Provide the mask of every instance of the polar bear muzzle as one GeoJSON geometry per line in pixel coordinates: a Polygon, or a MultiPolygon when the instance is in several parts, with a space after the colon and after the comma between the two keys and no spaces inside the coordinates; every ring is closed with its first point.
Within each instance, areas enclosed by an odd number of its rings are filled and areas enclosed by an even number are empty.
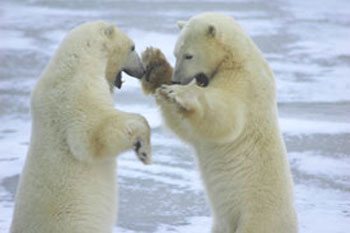
{"type": "MultiPolygon", "coordinates": [[[[194,79],[196,80],[196,84],[201,87],[207,87],[209,84],[209,80],[210,80],[208,76],[206,74],[202,73],[199,73],[194,76],[194,77],[189,80],[191,80],[190,82],[194,79]]],[[[184,84],[181,84],[181,82],[177,81],[172,81],[171,83],[174,85],[185,85],[188,83],[184,84]]]]}
{"type": "MultiPolygon", "coordinates": [[[[122,82],[123,84],[122,77],[122,71],[121,71],[117,73],[114,83],[114,86],[118,88],[119,90],[122,86],[122,82]]],[[[137,72],[130,72],[126,70],[123,70],[124,72],[133,77],[137,77],[136,78],[140,79],[144,76],[145,72],[143,69],[137,72]]]]}
{"type": "Polygon", "coordinates": [[[127,58],[126,62],[123,67],[122,71],[123,71],[129,75],[137,78],[140,79],[144,76],[145,72],[143,65],[139,56],[135,51],[133,45],[133,50],[129,54],[127,58]]]}
{"type": "Polygon", "coordinates": [[[129,64],[120,71],[117,74],[113,85],[119,89],[121,88],[123,82],[122,79],[122,72],[124,72],[129,75],[138,79],[140,79],[144,76],[145,72],[145,70],[141,62],[139,57],[137,56],[131,65],[129,64]]]}
{"type": "Polygon", "coordinates": [[[139,66],[137,69],[123,69],[124,72],[129,75],[136,78],[140,79],[144,76],[145,72],[145,70],[142,65],[141,62],[139,66]]]}

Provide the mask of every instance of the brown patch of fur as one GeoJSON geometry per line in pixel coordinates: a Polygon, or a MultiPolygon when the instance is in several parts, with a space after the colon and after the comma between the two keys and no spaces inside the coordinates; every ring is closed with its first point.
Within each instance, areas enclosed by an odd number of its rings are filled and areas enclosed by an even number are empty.
{"type": "Polygon", "coordinates": [[[161,85],[165,84],[170,85],[172,84],[171,80],[173,72],[173,69],[166,59],[163,53],[159,49],[155,48],[149,47],[142,54],[142,61],[144,66],[146,70],[146,74],[141,81],[143,90],[145,94],[154,94],[156,89],[160,87],[161,85]]]}
{"type": "Polygon", "coordinates": [[[102,121],[97,124],[93,132],[92,132],[90,144],[94,155],[101,158],[107,156],[108,151],[107,146],[109,143],[113,143],[115,142],[111,141],[110,142],[111,138],[106,138],[106,135],[111,135],[105,131],[113,130],[113,125],[114,127],[113,121],[115,121],[115,118],[111,115],[110,115],[106,117],[102,121]]]}
{"type": "Polygon", "coordinates": [[[105,154],[104,146],[103,139],[104,141],[103,134],[104,129],[106,126],[106,121],[103,121],[99,124],[98,124],[93,133],[91,139],[90,144],[91,142],[91,147],[93,150],[93,154],[97,156],[98,157],[103,157],[103,154],[105,154]]]}

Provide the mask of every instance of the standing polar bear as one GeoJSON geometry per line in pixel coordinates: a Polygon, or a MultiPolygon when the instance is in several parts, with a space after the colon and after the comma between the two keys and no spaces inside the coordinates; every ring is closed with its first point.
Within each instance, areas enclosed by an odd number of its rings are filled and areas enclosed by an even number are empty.
{"type": "Polygon", "coordinates": [[[293,203],[292,180],[284,143],[278,125],[274,78],[273,74],[258,48],[253,42],[232,18],[214,13],[205,13],[192,18],[187,22],[179,22],[181,33],[177,41],[175,49],[176,63],[172,79],[176,85],[164,85],[154,91],[148,91],[153,82],[154,89],[159,86],[160,79],[169,80],[170,65],[164,62],[156,49],[148,49],[142,55],[147,77],[142,82],[144,87],[148,79],[149,84],[145,90],[146,93],[155,93],[157,102],[167,125],[181,138],[195,147],[201,173],[209,198],[213,215],[212,233],[297,233],[297,221],[293,203]],[[165,70],[163,78],[160,69],[165,70]],[[151,63],[164,64],[155,66],[151,63]]]}
{"type": "Polygon", "coordinates": [[[117,205],[116,201],[117,191],[115,173],[116,164],[115,159],[117,155],[124,151],[134,148],[140,160],[145,163],[149,163],[151,158],[150,143],[150,128],[145,119],[140,115],[122,112],[114,109],[112,94],[113,84],[120,85],[120,72],[125,71],[134,76],[141,77],[144,72],[140,59],[134,49],[133,42],[116,27],[103,21],[97,21],[84,24],[74,29],[67,35],[44,71],[32,95],[31,108],[33,121],[31,141],[29,151],[17,193],[15,210],[11,229],[11,233],[111,233],[116,220],[117,205]]]}

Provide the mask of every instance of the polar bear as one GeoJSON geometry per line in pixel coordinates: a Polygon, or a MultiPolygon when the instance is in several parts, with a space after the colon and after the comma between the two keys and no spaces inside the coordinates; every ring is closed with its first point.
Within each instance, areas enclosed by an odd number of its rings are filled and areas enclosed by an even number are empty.
{"type": "Polygon", "coordinates": [[[15,210],[11,229],[11,233],[79,233],[111,233],[116,220],[117,206],[117,190],[115,174],[116,165],[115,158],[119,153],[133,148],[141,161],[147,164],[151,162],[150,135],[150,128],[145,118],[137,114],[122,112],[115,109],[112,96],[113,85],[120,81],[120,72],[124,70],[134,76],[141,77],[144,73],[143,67],[131,39],[113,25],[103,21],[96,21],[83,24],[69,32],[43,72],[32,94],[31,104],[32,120],[32,132],[30,146],[24,169],[21,176],[16,198],[15,210]]]}
{"type": "MultiPolygon", "coordinates": [[[[262,54],[249,37],[231,17],[215,13],[204,13],[192,18],[187,22],[178,22],[181,31],[174,50],[176,61],[172,80],[176,85],[163,85],[154,92],[166,124],[181,138],[193,146],[197,155],[198,163],[211,206],[213,217],[212,233],[297,233],[297,220],[293,200],[293,184],[285,147],[279,128],[278,121],[274,76],[262,54]]],[[[152,58],[159,59],[154,49],[147,52],[148,59],[144,61],[146,66],[152,58]]],[[[162,72],[158,72],[157,82],[161,79],[162,72]]],[[[154,68],[155,73],[160,68],[154,68]]],[[[146,70],[146,74],[153,71],[146,70]]]]}

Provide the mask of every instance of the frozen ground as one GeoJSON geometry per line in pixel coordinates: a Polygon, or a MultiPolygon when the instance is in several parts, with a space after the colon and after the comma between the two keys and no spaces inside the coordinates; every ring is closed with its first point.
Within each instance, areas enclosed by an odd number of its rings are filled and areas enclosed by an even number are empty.
{"type": "MultiPolygon", "coordinates": [[[[346,0],[274,1],[233,0],[203,1],[168,1],[164,0],[142,1],[83,0],[73,1],[0,0],[0,195],[0,233],[7,232],[11,219],[15,189],[27,150],[30,133],[29,94],[38,76],[67,30],[82,22],[101,18],[115,22],[135,40],[138,51],[142,51],[146,46],[152,45],[162,49],[173,63],[172,51],[178,32],[174,22],[203,11],[218,11],[235,16],[261,48],[276,74],[279,100],[280,122],[287,146],[295,184],[296,205],[299,217],[301,233],[347,233],[350,228],[350,44],[350,2],[346,0]]],[[[178,140],[162,127],[161,119],[152,98],[141,95],[137,80],[125,77],[126,82],[123,89],[116,93],[116,106],[121,109],[142,113],[151,123],[153,134],[154,165],[148,167],[142,166],[132,153],[123,154],[119,161],[118,175],[120,186],[120,211],[117,232],[132,233],[139,232],[166,233],[170,232],[199,233],[210,232],[210,214],[195,165],[191,149],[178,140]]]]}

